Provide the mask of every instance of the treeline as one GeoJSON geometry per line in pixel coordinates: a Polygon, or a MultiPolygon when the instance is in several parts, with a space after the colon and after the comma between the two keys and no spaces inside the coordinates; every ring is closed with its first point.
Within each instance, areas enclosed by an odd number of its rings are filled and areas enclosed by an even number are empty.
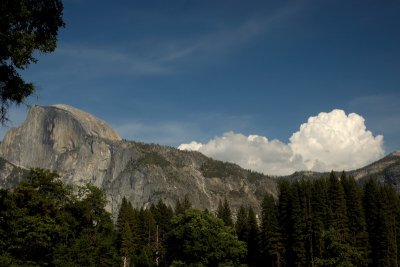
{"type": "Polygon", "coordinates": [[[279,195],[277,200],[267,194],[262,203],[262,213],[259,234],[251,243],[259,245],[251,253],[251,246],[247,255],[258,255],[258,262],[248,264],[252,266],[373,266],[398,266],[400,251],[399,237],[400,233],[400,206],[399,195],[391,185],[378,183],[375,179],[368,180],[361,188],[352,177],[347,177],[344,172],[339,178],[332,172],[328,178],[311,181],[305,180],[291,182],[282,180],[279,184],[279,195]]]}
{"type": "Polygon", "coordinates": [[[155,261],[161,266],[169,266],[178,260],[185,266],[219,266],[214,262],[230,262],[230,266],[327,266],[333,267],[342,266],[398,266],[400,254],[400,202],[399,195],[392,185],[379,183],[371,178],[361,186],[352,178],[343,173],[339,178],[333,172],[326,179],[290,181],[281,180],[278,185],[279,192],[278,199],[266,193],[261,205],[261,213],[258,218],[252,208],[242,206],[236,213],[236,219],[233,223],[229,202],[220,203],[215,216],[206,211],[207,216],[221,219],[226,229],[232,229],[231,233],[242,243],[227,242],[223,246],[233,246],[239,253],[213,261],[204,260],[211,249],[208,242],[187,243],[176,250],[177,244],[201,232],[206,235],[208,227],[193,226],[193,232],[185,232],[185,237],[178,241],[172,238],[174,231],[183,231],[187,222],[182,219],[179,224],[173,225],[174,218],[180,218],[186,214],[185,210],[191,206],[187,198],[182,203],[178,201],[175,212],[160,202],[146,210],[133,209],[127,202],[122,206],[118,225],[120,241],[129,236],[143,236],[138,243],[134,237],[125,243],[137,247],[125,251],[132,251],[122,255],[128,263],[149,256],[147,264],[142,266],[153,266],[155,261]],[[140,222],[140,215],[143,211],[155,219],[148,229],[149,238],[143,238],[144,234],[136,229],[142,229],[134,224],[140,222]],[[131,213],[131,227],[126,235],[122,229],[122,214],[131,213]],[[146,253],[140,250],[145,247],[146,239],[148,248],[146,253]],[[130,212],[121,212],[124,207],[130,212]],[[245,244],[246,252],[241,251],[245,244]]]}
{"type": "Polygon", "coordinates": [[[174,210],[161,201],[146,208],[134,208],[124,197],[117,220],[114,224],[109,213],[105,211],[106,200],[102,191],[90,185],[73,190],[61,182],[56,174],[45,170],[35,169],[30,172],[28,179],[12,190],[0,190],[0,266],[217,266],[398,266],[399,250],[400,203],[399,195],[391,185],[377,183],[373,178],[360,187],[354,179],[343,174],[338,178],[333,172],[326,179],[293,181],[281,180],[278,185],[279,193],[277,200],[267,193],[260,204],[261,213],[258,217],[252,208],[243,206],[233,216],[227,199],[219,203],[216,213],[192,209],[188,195],[177,201],[174,210]]]}
{"type": "Polygon", "coordinates": [[[221,219],[207,211],[202,211],[191,208],[191,203],[187,195],[182,200],[178,200],[175,204],[175,211],[160,200],[157,204],[152,204],[149,209],[135,208],[124,198],[122,202],[116,226],[118,234],[118,249],[122,258],[123,266],[240,266],[246,255],[246,246],[244,242],[239,241],[234,230],[229,206],[225,200],[225,205],[220,204],[218,213],[221,219]]]}

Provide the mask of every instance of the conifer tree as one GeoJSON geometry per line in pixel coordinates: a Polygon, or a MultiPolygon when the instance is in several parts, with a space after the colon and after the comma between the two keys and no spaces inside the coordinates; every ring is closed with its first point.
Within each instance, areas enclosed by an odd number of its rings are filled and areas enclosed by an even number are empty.
{"type": "Polygon", "coordinates": [[[224,198],[224,202],[219,201],[219,203],[217,211],[217,217],[223,220],[226,226],[233,226],[231,211],[227,200],[228,199],[224,198]]]}
{"type": "Polygon", "coordinates": [[[348,223],[348,228],[349,234],[348,238],[347,243],[357,250],[359,254],[360,253],[362,261],[357,263],[357,266],[366,266],[368,263],[368,234],[366,229],[366,225],[363,207],[362,204],[362,193],[353,176],[347,177],[344,171],[341,176],[340,181],[344,189],[346,201],[346,207],[348,223]]]}
{"type": "Polygon", "coordinates": [[[121,257],[122,255],[123,267],[129,267],[131,263],[131,259],[133,258],[135,250],[135,246],[133,240],[134,240],[130,225],[129,225],[128,221],[125,221],[121,228],[120,230],[119,228],[119,234],[123,237],[121,238],[120,251],[119,249],[121,257]]]}
{"type": "MultiPolygon", "coordinates": [[[[242,205],[241,205],[237,214],[237,216],[235,224],[235,228],[238,239],[239,240],[247,243],[249,230],[248,223],[248,212],[246,208],[242,205]]],[[[247,253],[246,256],[243,258],[241,263],[243,263],[243,264],[247,262],[247,253]]]]}
{"type": "Polygon", "coordinates": [[[328,224],[329,228],[331,227],[335,229],[339,235],[340,239],[344,241],[348,240],[348,232],[347,219],[346,202],[343,187],[339,180],[332,170],[328,179],[328,189],[327,193],[328,197],[328,203],[330,212],[330,216],[328,224]]]}
{"type": "Polygon", "coordinates": [[[241,205],[237,214],[237,217],[235,225],[236,232],[239,240],[244,241],[246,241],[248,236],[248,223],[247,225],[248,219],[248,213],[246,208],[242,205],[241,205]]]}
{"type": "Polygon", "coordinates": [[[290,194],[290,229],[289,235],[290,239],[290,247],[287,249],[291,252],[292,258],[288,260],[288,263],[291,259],[293,266],[307,266],[308,262],[307,251],[308,245],[307,243],[309,239],[308,237],[307,220],[308,217],[306,209],[306,201],[303,197],[301,192],[302,188],[300,183],[297,181],[293,183],[290,194]]]}
{"type": "Polygon", "coordinates": [[[262,215],[260,235],[260,259],[264,266],[274,267],[278,267],[282,266],[282,260],[284,252],[283,246],[281,242],[281,236],[279,227],[277,207],[274,199],[272,195],[266,194],[263,199],[262,204],[262,215]]]}
{"type": "Polygon", "coordinates": [[[184,198],[181,202],[178,198],[175,204],[175,213],[176,215],[181,214],[185,213],[184,212],[192,207],[192,204],[190,200],[188,195],[186,194],[184,197],[184,198]]]}
{"type": "Polygon", "coordinates": [[[381,262],[380,243],[380,239],[382,238],[380,222],[380,214],[379,210],[382,206],[380,196],[378,183],[373,179],[368,179],[364,185],[363,194],[363,200],[366,222],[367,230],[369,238],[370,252],[371,250],[370,260],[371,258],[370,266],[382,266],[381,262]]]}
{"type": "Polygon", "coordinates": [[[121,204],[118,215],[117,220],[117,238],[119,253],[122,258],[124,266],[130,266],[134,257],[135,250],[137,249],[138,238],[135,226],[136,226],[136,218],[135,213],[132,206],[130,202],[124,197],[121,204]]]}
{"type": "Polygon", "coordinates": [[[397,228],[398,224],[396,222],[399,218],[398,219],[399,207],[399,198],[392,185],[384,184],[381,188],[380,192],[382,203],[380,210],[381,215],[380,219],[382,234],[385,238],[382,238],[380,243],[381,252],[385,266],[398,266],[398,244],[397,239],[398,235],[397,233],[398,229],[397,228]]]}
{"type": "Polygon", "coordinates": [[[166,250],[165,243],[167,234],[171,229],[171,220],[173,216],[173,212],[172,208],[168,206],[160,199],[156,205],[152,204],[150,208],[151,213],[152,213],[156,223],[156,261],[160,267],[165,263],[165,254],[166,250]]]}
{"type": "Polygon", "coordinates": [[[324,245],[323,237],[322,236],[325,229],[326,231],[329,218],[329,209],[327,195],[327,186],[326,179],[318,179],[313,182],[312,187],[311,203],[312,213],[312,234],[313,250],[314,258],[321,258],[323,253],[324,245]]]}
{"type": "Polygon", "coordinates": [[[291,183],[286,180],[280,180],[278,183],[278,190],[279,194],[278,201],[278,220],[281,228],[282,242],[284,246],[285,250],[285,256],[282,258],[286,261],[283,264],[287,266],[291,266],[292,261],[293,257],[291,237],[292,228],[291,227],[291,201],[290,203],[291,195],[291,183]]]}
{"type": "Polygon", "coordinates": [[[257,221],[256,215],[251,205],[248,209],[247,224],[248,230],[247,241],[246,239],[248,253],[247,260],[248,266],[251,267],[255,266],[259,266],[259,257],[260,253],[259,244],[259,229],[257,221]]]}

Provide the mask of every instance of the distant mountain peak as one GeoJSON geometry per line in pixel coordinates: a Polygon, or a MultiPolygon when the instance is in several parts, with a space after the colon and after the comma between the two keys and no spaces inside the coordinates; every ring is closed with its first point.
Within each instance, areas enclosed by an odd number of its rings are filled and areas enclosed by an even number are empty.
{"type": "Polygon", "coordinates": [[[111,140],[121,140],[121,138],[107,123],[100,119],[88,113],[68,105],[64,104],[58,104],[50,106],[65,111],[69,113],[80,122],[86,131],[91,135],[111,140]]]}
{"type": "Polygon", "coordinates": [[[182,151],[174,148],[122,140],[116,132],[103,121],[88,113],[67,105],[60,104],[51,106],[31,106],[26,119],[20,127],[9,130],[0,146],[0,188],[12,188],[22,176],[20,174],[32,167],[51,169],[59,173],[63,181],[73,185],[83,185],[89,183],[103,189],[107,195],[108,209],[115,215],[124,196],[136,207],[147,207],[160,199],[170,205],[183,196],[188,195],[194,207],[215,210],[220,200],[226,197],[230,202],[233,210],[238,209],[240,205],[251,205],[257,210],[260,202],[266,191],[276,195],[276,184],[274,180],[261,174],[245,170],[236,165],[213,160],[197,152],[182,151]]]}
{"type": "Polygon", "coordinates": [[[400,151],[396,151],[391,154],[394,156],[400,157],[400,151]]]}

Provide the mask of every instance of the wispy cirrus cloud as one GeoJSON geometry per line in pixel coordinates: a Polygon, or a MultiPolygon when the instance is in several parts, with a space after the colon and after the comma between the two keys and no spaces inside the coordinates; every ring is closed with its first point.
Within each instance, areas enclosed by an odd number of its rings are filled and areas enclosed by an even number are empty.
{"type": "Polygon", "coordinates": [[[176,39],[171,42],[167,42],[166,47],[166,53],[160,58],[166,62],[180,60],[190,57],[209,55],[219,55],[229,53],[244,44],[251,41],[261,35],[267,34],[269,30],[275,26],[280,24],[289,19],[291,15],[299,10],[302,6],[298,4],[294,4],[283,8],[278,9],[274,12],[265,17],[252,18],[242,22],[242,23],[233,27],[227,27],[217,28],[216,30],[202,34],[193,36],[189,39],[185,38],[180,39],[176,39]]]}
{"type": "Polygon", "coordinates": [[[215,136],[216,133],[234,128],[240,130],[246,129],[249,125],[253,123],[253,118],[247,115],[233,116],[220,113],[205,113],[198,114],[191,114],[184,119],[177,120],[171,119],[167,119],[160,121],[139,119],[138,117],[130,117],[122,120],[118,119],[111,119],[110,123],[112,126],[124,139],[149,143],[155,143],[172,146],[176,146],[194,139],[202,141],[208,139],[209,136],[215,136]]]}
{"type": "Polygon", "coordinates": [[[202,68],[206,64],[212,64],[227,55],[231,55],[242,45],[268,32],[270,28],[289,17],[297,5],[291,5],[290,7],[279,9],[265,17],[245,19],[240,23],[233,25],[221,25],[203,32],[195,32],[189,35],[184,34],[180,35],[144,36],[139,40],[135,40],[136,36],[126,32],[126,36],[123,41],[116,41],[101,44],[85,41],[61,42],[54,54],[48,60],[49,64],[45,75],[69,75],[73,77],[78,77],[84,75],[88,78],[118,76],[152,76],[169,75],[183,72],[189,68],[202,68]]]}
{"type": "Polygon", "coordinates": [[[156,122],[150,123],[134,121],[130,121],[122,123],[118,124],[114,124],[113,127],[122,137],[128,140],[140,141],[147,143],[156,143],[164,145],[175,145],[179,144],[179,140],[186,140],[192,136],[200,135],[200,131],[197,125],[192,123],[185,123],[172,121],[160,122],[156,122]]]}

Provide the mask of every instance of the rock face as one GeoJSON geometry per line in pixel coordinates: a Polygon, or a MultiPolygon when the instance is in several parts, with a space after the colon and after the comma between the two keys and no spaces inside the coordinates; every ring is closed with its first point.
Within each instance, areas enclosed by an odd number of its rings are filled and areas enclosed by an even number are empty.
{"type": "MultiPolygon", "coordinates": [[[[66,105],[56,105],[54,106],[35,106],[30,109],[26,121],[18,128],[14,128],[9,131],[0,145],[0,188],[11,188],[26,175],[29,168],[36,167],[56,170],[61,176],[63,181],[73,185],[82,185],[90,183],[104,190],[108,200],[108,209],[115,217],[123,197],[127,198],[136,207],[146,206],[161,199],[170,205],[174,205],[175,201],[188,195],[194,206],[215,211],[220,200],[226,197],[230,203],[234,212],[242,205],[250,205],[259,212],[259,203],[266,192],[276,195],[276,179],[257,173],[245,170],[234,164],[213,160],[197,152],[180,151],[174,148],[121,140],[118,134],[104,122],[87,113],[66,105]]],[[[380,160],[361,169],[348,172],[361,182],[371,176],[377,177],[380,181],[392,183],[400,192],[400,152],[395,152],[380,160]]],[[[328,173],[297,172],[292,175],[280,178],[297,179],[315,179],[329,175],[328,173]]]]}
{"type": "Polygon", "coordinates": [[[358,180],[362,182],[370,177],[373,177],[381,182],[385,182],[392,185],[396,188],[399,193],[400,191],[400,152],[397,151],[392,153],[381,159],[365,167],[349,172],[349,174],[353,176],[358,180]]]}
{"type": "Polygon", "coordinates": [[[105,190],[109,202],[108,209],[115,215],[124,196],[136,207],[145,206],[162,199],[168,204],[173,205],[177,199],[187,194],[195,207],[215,210],[220,199],[227,197],[235,211],[241,204],[250,204],[258,210],[258,204],[265,192],[276,194],[276,184],[273,179],[260,174],[244,170],[236,165],[213,160],[199,153],[182,151],[172,148],[126,141],[121,140],[118,134],[104,122],[87,113],[66,105],[57,105],[53,106],[35,106],[30,109],[26,121],[18,128],[14,128],[9,131],[0,145],[0,154],[2,158],[0,181],[0,187],[7,188],[13,187],[27,169],[37,167],[56,170],[65,182],[75,185],[90,183],[105,190]]]}

